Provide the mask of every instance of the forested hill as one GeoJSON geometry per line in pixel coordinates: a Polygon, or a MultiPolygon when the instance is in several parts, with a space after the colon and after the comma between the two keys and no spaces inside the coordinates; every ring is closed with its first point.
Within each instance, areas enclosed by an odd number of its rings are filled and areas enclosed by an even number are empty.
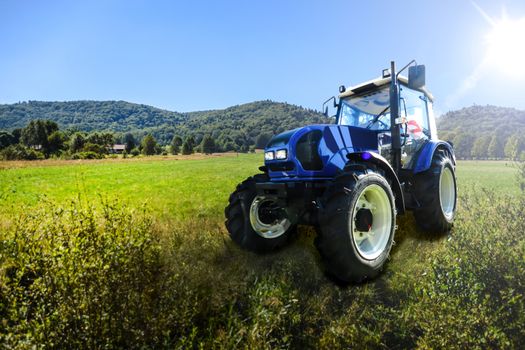
{"type": "MultiPolygon", "coordinates": [[[[0,130],[10,131],[25,127],[31,120],[46,119],[57,122],[61,130],[75,130],[89,132],[113,132],[118,140],[125,133],[131,132],[139,141],[146,134],[151,133],[161,145],[169,145],[174,136],[179,136],[183,139],[192,136],[198,144],[205,135],[210,135],[217,144],[217,148],[223,151],[232,150],[245,150],[252,146],[263,147],[269,137],[282,131],[305,125],[332,122],[320,113],[294,105],[266,100],[230,107],[226,109],[183,113],[168,111],[145,105],[119,101],[26,102],[0,105],[0,130]]],[[[503,107],[476,105],[447,113],[437,119],[440,139],[453,141],[458,158],[516,158],[525,157],[525,111],[503,107]]]]}
{"type": "Polygon", "coordinates": [[[185,137],[191,135],[200,140],[204,134],[211,134],[213,138],[223,144],[227,143],[253,145],[260,134],[272,135],[291,128],[309,124],[330,122],[320,113],[294,105],[265,100],[231,107],[226,109],[185,113],[172,112],[145,105],[119,101],[93,101],[47,102],[32,101],[13,104],[0,105],[0,130],[10,131],[17,128],[23,128],[33,119],[47,119],[57,122],[61,130],[73,129],[81,131],[106,131],[118,134],[130,132],[139,138],[150,132],[162,144],[169,144],[174,135],[185,137]]]}
{"type": "Polygon", "coordinates": [[[485,106],[476,105],[445,113],[437,121],[440,139],[448,140],[453,142],[458,157],[482,159],[489,158],[514,158],[525,157],[525,111],[510,108],[487,105],[485,106]]]}
{"type": "Polygon", "coordinates": [[[182,114],[164,110],[145,105],[131,103],[123,101],[87,101],[53,102],[31,101],[21,103],[0,105],[0,130],[6,130],[25,127],[31,120],[44,119],[55,121],[63,129],[73,128],[83,131],[104,131],[121,132],[165,125],[175,125],[180,123],[185,119],[182,114]]]}

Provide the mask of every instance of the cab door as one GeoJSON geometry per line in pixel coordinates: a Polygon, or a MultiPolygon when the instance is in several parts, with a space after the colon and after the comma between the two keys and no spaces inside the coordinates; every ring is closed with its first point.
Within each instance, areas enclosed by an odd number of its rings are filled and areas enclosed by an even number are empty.
{"type": "Polygon", "coordinates": [[[418,152],[431,138],[431,127],[429,122],[428,109],[427,105],[428,101],[424,93],[410,89],[402,84],[400,87],[400,96],[399,111],[402,118],[403,122],[400,126],[402,128],[401,133],[401,163],[403,169],[412,169],[415,162],[415,156],[418,152]]]}

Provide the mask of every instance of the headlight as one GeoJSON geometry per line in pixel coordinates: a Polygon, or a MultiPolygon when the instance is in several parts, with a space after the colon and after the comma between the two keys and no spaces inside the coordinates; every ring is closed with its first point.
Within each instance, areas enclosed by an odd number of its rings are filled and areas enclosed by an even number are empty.
{"type": "Polygon", "coordinates": [[[276,150],[275,157],[276,159],[281,160],[286,159],[287,157],[287,151],[286,149],[282,149],[277,151],[276,150]]]}
{"type": "Polygon", "coordinates": [[[267,151],[269,152],[265,152],[265,160],[274,160],[274,152],[272,151],[267,151]]]}

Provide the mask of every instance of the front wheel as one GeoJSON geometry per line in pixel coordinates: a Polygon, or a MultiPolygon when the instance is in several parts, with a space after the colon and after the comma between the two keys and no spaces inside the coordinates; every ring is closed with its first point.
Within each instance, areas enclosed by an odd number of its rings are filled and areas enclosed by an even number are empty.
{"type": "Polygon", "coordinates": [[[396,216],[393,193],[386,179],[380,174],[369,168],[363,167],[348,171],[337,177],[326,191],[321,200],[323,208],[319,214],[319,232],[316,243],[320,253],[323,258],[327,272],[343,282],[359,282],[373,278],[379,274],[387,260],[393,243],[396,216]]]}
{"type": "Polygon", "coordinates": [[[232,240],[244,249],[260,253],[268,252],[276,249],[287,243],[296,230],[296,224],[290,219],[286,209],[282,207],[278,201],[270,197],[257,196],[256,189],[256,182],[268,182],[268,177],[263,174],[259,174],[247,179],[237,186],[236,190],[230,195],[228,206],[225,208],[226,226],[232,240]]]}

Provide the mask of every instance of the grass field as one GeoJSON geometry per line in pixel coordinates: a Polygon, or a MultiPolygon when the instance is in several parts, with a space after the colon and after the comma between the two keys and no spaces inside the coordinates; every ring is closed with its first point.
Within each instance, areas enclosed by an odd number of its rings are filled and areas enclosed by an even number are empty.
{"type": "Polygon", "coordinates": [[[519,187],[516,181],[516,166],[513,162],[507,161],[459,161],[457,169],[457,174],[459,186],[466,189],[470,187],[482,187],[494,190],[501,193],[513,194],[519,192],[519,187]]]}
{"type": "MultiPolygon", "coordinates": [[[[9,214],[17,211],[20,206],[36,206],[44,196],[60,204],[77,197],[79,193],[91,202],[101,196],[109,198],[118,198],[131,205],[138,205],[148,202],[157,218],[164,220],[183,220],[188,217],[204,217],[216,220],[222,219],[222,209],[227,203],[228,195],[240,181],[257,172],[263,161],[261,154],[232,155],[192,159],[155,158],[95,161],[83,161],[3,162],[0,168],[0,192],[1,214],[9,214]]],[[[484,187],[503,193],[513,194],[519,190],[514,177],[516,172],[511,163],[502,161],[460,161],[457,171],[459,188],[484,187]]]]}
{"type": "MultiPolygon", "coordinates": [[[[313,242],[315,232],[303,227],[296,241],[281,251],[263,256],[242,251],[232,244],[223,225],[223,211],[230,193],[238,182],[255,173],[262,162],[262,154],[248,154],[194,159],[152,158],[124,160],[70,162],[3,163],[0,169],[0,214],[3,244],[0,248],[0,321],[9,326],[0,339],[9,346],[37,343],[71,345],[87,348],[109,346],[254,348],[305,347],[443,347],[484,344],[489,347],[514,347],[523,336],[522,317],[510,326],[508,317],[493,316],[506,302],[523,309],[522,278],[523,257],[510,269],[507,260],[522,253],[524,240],[518,237],[518,247],[514,253],[491,251],[488,257],[470,256],[485,249],[493,249],[490,239],[500,234],[499,217],[503,215],[520,215],[519,192],[515,179],[516,169],[503,162],[458,162],[458,183],[460,198],[457,225],[449,237],[429,236],[417,230],[411,214],[399,218],[395,246],[385,272],[376,280],[363,285],[339,286],[325,276],[313,242]],[[45,322],[28,314],[10,313],[12,303],[35,306],[10,287],[10,266],[17,266],[21,280],[28,274],[24,264],[55,267],[58,272],[46,275],[50,282],[38,290],[38,299],[61,305],[63,316],[77,308],[86,312],[62,318],[45,308],[39,311],[45,322]],[[103,228],[93,225],[91,233],[119,224],[127,241],[115,243],[103,233],[99,235],[114,243],[97,243],[92,251],[86,248],[80,264],[59,280],[56,276],[79,252],[55,256],[50,247],[85,246],[82,219],[105,222],[103,228]],[[97,263],[139,243],[127,256],[137,256],[137,260],[122,260],[121,266],[128,266],[117,275],[106,275],[105,265],[97,263]],[[499,259],[507,275],[504,282],[488,279],[477,283],[482,267],[499,259]],[[133,301],[124,308],[109,296],[117,290],[125,290],[123,299],[140,294],[140,308],[132,312],[133,301]],[[144,203],[152,222],[150,230],[134,221],[144,203]],[[40,238],[26,244],[32,249],[16,248],[22,231],[40,238]],[[496,282],[509,294],[482,299],[496,282]],[[77,305],[69,296],[76,287],[87,302],[77,305]],[[94,281],[67,277],[75,273],[92,276],[94,281]],[[75,232],[74,238],[63,237],[64,226],[75,232]],[[495,190],[495,195],[478,192],[480,186],[495,190]],[[493,203],[484,213],[478,203],[493,203]],[[127,326],[113,324],[121,316],[127,326]],[[91,270],[82,270],[90,261],[95,265],[91,270]],[[57,246],[53,236],[66,240],[57,246]],[[57,337],[48,339],[42,334],[50,332],[57,337]],[[500,207],[506,205],[511,208],[504,214],[500,207]],[[145,298],[148,285],[153,295],[145,298]],[[144,242],[138,237],[154,235],[144,242]],[[72,214],[69,219],[58,207],[72,214]],[[82,330],[91,336],[81,337],[82,330]]],[[[514,230],[521,230],[523,222],[519,216],[515,225],[514,230]]]]}

